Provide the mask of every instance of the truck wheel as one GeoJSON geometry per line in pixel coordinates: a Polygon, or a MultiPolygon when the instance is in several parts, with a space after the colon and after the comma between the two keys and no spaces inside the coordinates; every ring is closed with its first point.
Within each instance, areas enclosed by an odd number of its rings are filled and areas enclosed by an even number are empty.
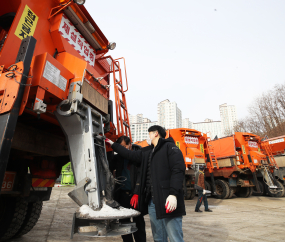
{"type": "Polygon", "coordinates": [[[285,193],[285,189],[283,185],[280,181],[279,182],[277,179],[278,187],[283,188],[283,192],[282,190],[281,193],[280,197],[284,197],[285,193]]]}
{"type": "Polygon", "coordinates": [[[23,199],[16,197],[6,197],[0,196],[0,241],[5,241],[13,237],[19,230],[24,221],[27,210],[28,203],[23,200],[23,199]]]}
{"type": "Polygon", "coordinates": [[[247,197],[248,197],[252,196],[253,192],[253,187],[249,187],[249,193],[247,197]]]}
{"type": "MultiPolygon", "coordinates": [[[[205,181],[205,190],[211,191],[212,193],[212,190],[211,186],[209,182],[205,181]]],[[[211,195],[212,194],[208,194],[206,195],[210,197],[211,195]]]]}
{"type": "Polygon", "coordinates": [[[190,200],[193,200],[196,194],[196,189],[192,190],[191,189],[191,193],[190,200]]]}
{"type": "Polygon", "coordinates": [[[187,192],[185,198],[185,200],[191,200],[195,197],[196,193],[196,192],[195,188],[194,190],[192,190],[189,188],[187,188],[187,192]]]}
{"type": "Polygon", "coordinates": [[[235,192],[236,196],[244,198],[246,198],[250,195],[251,191],[250,187],[239,187],[237,190],[236,194],[235,192]]]}
{"type": "Polygon", "coordinates": [[[223,180],[218,179],[218,180],[215,181],[216,187],[216,191],[217,193],[216,198],[221,199],[225,199],[229,197],[230,192],[230,188],[227,182],[223,180]]]}
{"type": "Polygon", "coordinates": [[[36,224],[40,216],[43,204],[43,202],[42,201],[38,201],[36,202],[32,202],[28,204],[27,215],[26,213],[25,219],[21,227],[16,234],[15,237],[19,237],[29,232],[36,224]]]}
{"type": "Polygon", "coordinates": [[[283,185],[284,192],[283,197],[285,197],[285,185],[283,185]]]}
{"type": "Polygon", "coordinates": [[[229,187],[230,190],[229,193],[228,199],[231,199],[233,196],[235,192],[235,187],[231,187],[229,186],[229,182],[226,182],[229,187]]]}
{"type": "Polygon", "coordinates": [[[230,193],[228,199],[231,199],[235,193],[236,191],[236,187],[230,187],[230,193]]]}
{"type": "Polygon", "coordinates": [[[259,181],[258,180],[259,187],[261,192],[259,194],[257,191],[256,187],[253,188],[253,195],[256,196],[261,196],[265,195],[264,186],[263,182],[259,181]]]}
{"type": "Polygon", "coordinates": [[[269,188],[266,184],[265,187],[265,189],[269,196],[274,197],[282,197],[284,194],[284,187],[280,181],[276,180],[276,183],[278,184],[276,184],[278,188],[282,188],[283,190],[278,192],[274,192],[270,189],[269,188]]]}

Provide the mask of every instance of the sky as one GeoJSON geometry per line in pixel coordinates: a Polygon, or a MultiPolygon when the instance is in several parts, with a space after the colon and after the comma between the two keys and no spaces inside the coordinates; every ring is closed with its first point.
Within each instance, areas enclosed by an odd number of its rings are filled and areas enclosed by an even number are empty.
{"type": "Polygon", "coordinates": [[[184,0],[170,1],[155,0],[136,1],[125,0],[117,1],[113,0],[105,1],[86,0],[85,6],[99,27],[110,42],[116,42],[117,48],[108,53],[114,58],[125,57],[126,61],[129,89],[126,93],[129,114],[142,114],[153,121],[157,121],[157,104],[166,99],[176,102],[182,113],[183,119],[188,118],[193,122],[201,122],[208,118],[220,121],[219,105],[225,103],[236,106],[238,119],[248,116],[248,106],[260,95],[278,84],[285,83],[285,0],[184,0]]]}

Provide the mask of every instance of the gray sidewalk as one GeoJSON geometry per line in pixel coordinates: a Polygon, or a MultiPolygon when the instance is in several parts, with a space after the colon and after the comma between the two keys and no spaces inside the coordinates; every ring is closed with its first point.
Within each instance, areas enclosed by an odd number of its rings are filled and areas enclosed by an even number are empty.
{"type": "MultiPolygon", "coordinates": [[[[197,197],[190,201],[186,201],[187,215],[183,219],[183,224],[184,240],[188,242],[197,241],[211,242],[216,241],[284,241],[285,207],[285,197],[281,198],[263,197],[253,197],[247,198],[237,198],[222,200],[212,198],[208,199],[210,207],[214,213],[195,213],[194,209],[197,199],[197,197]]],[[[75,242],[80,241],[94,241],[98,242],[102,241],[107,242],[122,241],[120,237],[100,238],[92,238],[75,235],[73,240],[70,240],[70,234],[73,214],[78,206],[66,194],[74,188],[70,187],[55,187],[52,193],[51,200],[44,203],[44,205],[41,216],[37,224],[32,231],[22,237],[10,241],[37,242],[60,242],[71,241],[75,242]]],[[[147,239],[148,242],[153,241],[151,231],[150,224],[148,216],[145,216],[146,223],[147,239]]],[[[201,210],[204,209],[202,204],[201,210]]]]}

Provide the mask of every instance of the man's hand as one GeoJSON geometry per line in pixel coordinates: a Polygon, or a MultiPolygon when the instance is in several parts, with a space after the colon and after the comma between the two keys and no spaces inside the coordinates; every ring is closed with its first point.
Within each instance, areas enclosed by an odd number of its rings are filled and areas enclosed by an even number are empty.
{"type": "Polygon", "coordinates": [[[115,143],[114,142],[107,138],[105,139],[105,143],[111,146],[115,143]]]}
{"type": "Polygon", "coordinates": [[[174,211],[177,207],[177,200],[176,196],[172,195],[169,195],[166,200],[165,209],[166,207],[166,213],[170,213],[174,211]]]}
{"type": "Polygon", "coordinates": [[[138,197],[140,197],[136,194],[134,194],[131,199],[130,203],[133,208],[134,206],[134,209],[136,209],[138,204],[138,197]]]}
{"type": "Polygon", "coordinates": [[[206,190],[203,190],[203,195],[207,194],[206,193],[206,190]]]}

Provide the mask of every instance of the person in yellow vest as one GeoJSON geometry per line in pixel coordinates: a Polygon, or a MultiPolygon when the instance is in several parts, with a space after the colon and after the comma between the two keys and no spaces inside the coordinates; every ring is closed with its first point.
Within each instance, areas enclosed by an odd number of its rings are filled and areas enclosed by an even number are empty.
{"type": "Polygon", "coordinates": [[[203,200],[204,204],[206,213],[207,212],[211,212],[213,211],[208,208],[208,203],[206,194],[205,185],[205,179],[204,172],[205,166],[200,166],[199,169],[199,173],[197,185],[201,189],[198,189],[198,198],[195,210],[195,212],[203,212],[200,209],[200,207],[202,203],[203,200]]]}

